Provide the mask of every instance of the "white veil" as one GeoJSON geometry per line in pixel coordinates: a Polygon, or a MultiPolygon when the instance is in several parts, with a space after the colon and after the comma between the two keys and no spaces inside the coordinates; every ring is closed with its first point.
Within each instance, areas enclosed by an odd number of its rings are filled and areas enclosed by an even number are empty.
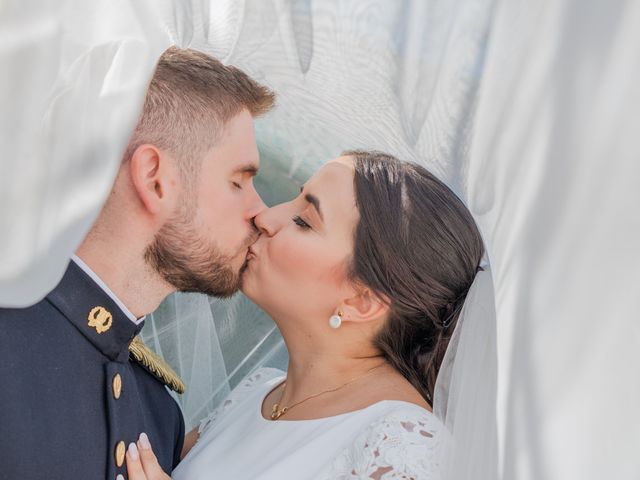
{"type": "Polygon", "coordinates": [[[479,271],[468,293],[460,316],[446,352],[436,383],[434,398],[434,413],[446,427],[440,439],[441,478],[448,480],[483,479],[498,479],[497,380],[497,346],[496,315],[492,277],[489,269],[485,267],[484,271],[479,271]]]}
{"type": "Polygon", "coordinates": [[[156,312],[148,316],[142,335],[143,340],[168,361],[187,383],[186,393],[179,396],[174,394],[183,411],[187,428],[195,426],[229,393],[230,389],[256,367],[267,366],[285,369],[288,359],[283,340],[271,319],[244,296],[238,295],[226,300],[215,299],[199,294],[176,293],[167,298],[156,312]]]}

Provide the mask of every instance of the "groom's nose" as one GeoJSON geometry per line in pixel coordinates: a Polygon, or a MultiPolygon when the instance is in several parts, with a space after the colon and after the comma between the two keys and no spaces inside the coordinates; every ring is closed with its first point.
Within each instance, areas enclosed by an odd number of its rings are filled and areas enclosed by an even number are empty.
{"type": "Polygon", "coordinates": [[[267,209],[267,207],[261,198],[257,191],[254,191],[255,194],[251,201],[246,213],[246,218],[253,223],[255,217],[263,211],[267,209]]]}

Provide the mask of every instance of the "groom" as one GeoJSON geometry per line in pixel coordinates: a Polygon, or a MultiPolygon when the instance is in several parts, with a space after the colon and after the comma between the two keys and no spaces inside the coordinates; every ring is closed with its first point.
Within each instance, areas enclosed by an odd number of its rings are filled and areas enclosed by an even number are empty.
{"type": "Polygon", "coordinates": [[[146,315],[153,311],[167,295],[177,290],[227,297],[238,290],[248,248],[258,236],[252,218],[265,207],[252,184],[260,163],[253,128],[253,118],[273,108],[274,94],[234,67],[228,67],[200,52],[171,48],[162,55],[150,84],[142,113],[126,151],[112,191],[93,228],[78,249],[59,285],[41,302],[26,309],[0,309],[0,479],[115,479],[118,473],[125,474],[125,448],[145,431],[164,470],[170,472],[179,460],[184,436],[184,423],[179,409],[164,385],[179,392],[184,388],[177,375],[137,339],[146,315]]]}

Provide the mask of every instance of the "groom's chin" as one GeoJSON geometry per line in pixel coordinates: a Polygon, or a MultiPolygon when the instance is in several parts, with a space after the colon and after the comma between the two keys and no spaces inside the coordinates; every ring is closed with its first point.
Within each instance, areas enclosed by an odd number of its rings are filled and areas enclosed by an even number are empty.
{"type": "Polygon", "coordinates": [[[189,272],[183,271],[171,277],[167,278],[178,291],[183,292],[200,293],[219,298],[227,298],[232,296],[237,293],[240,289],[242,281],[240,272],[235,271],[228,266],[216,265],[209,268],[207,272],[189,272]]]}

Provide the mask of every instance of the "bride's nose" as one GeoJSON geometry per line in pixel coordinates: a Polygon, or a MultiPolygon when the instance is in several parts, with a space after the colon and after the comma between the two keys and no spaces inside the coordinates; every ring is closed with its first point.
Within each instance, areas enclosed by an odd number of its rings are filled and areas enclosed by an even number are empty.
{"type": "Polygon", "coordinates": [[[276,205],[261,212],[255,217],[254,222],[261,234],[271,237],[276,234],[283,224],[282,220],[283,216],[279,205],[276,205]]]}

